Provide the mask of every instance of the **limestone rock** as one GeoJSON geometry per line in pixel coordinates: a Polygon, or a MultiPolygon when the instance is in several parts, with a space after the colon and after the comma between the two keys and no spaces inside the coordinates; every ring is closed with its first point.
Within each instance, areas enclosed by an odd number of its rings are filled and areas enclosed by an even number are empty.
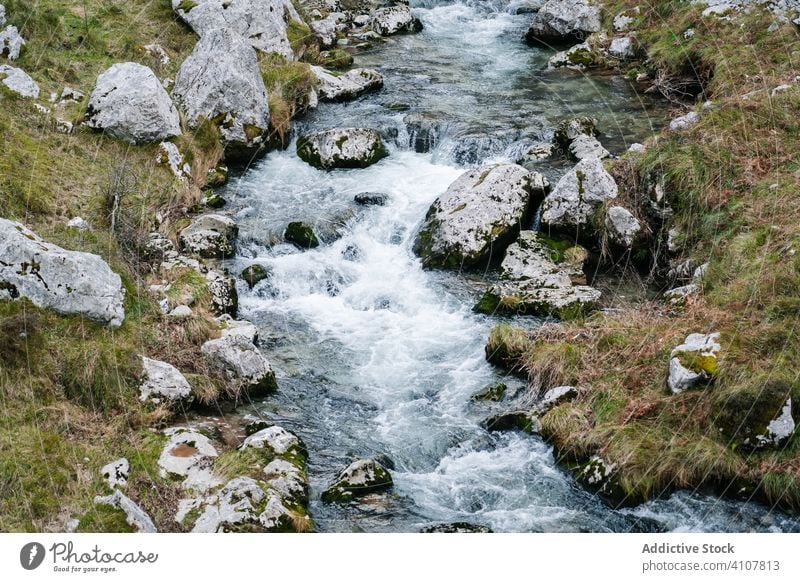
{"type": "Polygon", "coordinates": [[[669,125],[670,130],[681,130],[686,129],[694,125],[699,122],[700,116],[697,112],[692,111],[682,116],[680,116],[672,120],[669,125]]]}
{"type": "Polygon", "coordinates": [[[293,433],[279,426],[270,426],[252,434],[246,438],[241,446],[242,449],[250,448],[265,449],[269,450],[273,455],[285,455],[290,454],[303,456],[305,448],[301,440],[293,433]]]}
{"type": "Polygon", "coordinates": [[[612,206],[607,210],[604,224],[606,233],[609,241],[613,246],[627,250],[633,248],[636,241],[641,237],[643,230],[642,226],[638,219],[629,211],[625,208],[620,206],[612,206]]]}
{"type": "Polygon", "coordinates": [[[22,97],[29,98],[38,98],[40,93],[39,85],[26,73],[21,69],[0,63],[0,80],[6,88],[22,97]]]}
{"type": "Polygon", "coordinates": [[[122,487],[126,486],[130,473],[130,466],[128,460],[125,458],[120,458],[102,467],[101,474],[111,488],[122,487]]]}
{"type": "Polygon", "coordinates": [[[388,152],[378,132],[372,129],[352,128],[340,128],[320,132],[301,137],[297,142],[297,153],[299,157],[314,167],[327,170],[338,168],[365,168],[388,156],[388,152]]]}
{"type": "Polygon", "coordinates": [[[721,347],[718,341],[720,333],[704,334],[695,333],[689,335],[683,343],[672,350],[669,365],[668,386],[672,392],[676,394],[695,387],[701,384],[710,382],[718,374],[718,364],[717,360],[721,347]]]}
{"type": "Polygon", "coordinates": [[[124,289],[120,278],[98,255],[67,250],[46,242],[21,224],[0,218],[0,246],[3,250],[0,262],[0,298],[27,298],[39,307],[53,309],[60,313],[70,315],[76,314],[112,327],[119,327],[124,319],[124,289]]]}
{"type": "Polygon", "coordinates": [[[110,496],[96,496],[93,502],[97,505],[106,505],[120,510],[124,512],[128,524],[133,527],[140,533],[157,533],[156,528],[151,518],[142,508],[118,490],[116,490],[110,496]]]}
{"type": "Polygon", "coordinates": [[[205,214],[195,219],[189,226],[182,230],[179,236],[179,241],[182,249],[205,258],[225,258],[233,256],[235,249],[235,242],[238,235],[238,227],[235,221],[229,217],[219,214],[205,214]]]}
{"type": "Polygon", "coordinates": [[[317,79],[318,84],[317,89],[321,101],[341,102],[353,100],[365,93],[379,89],[383,86],[384,80],[382,75],[373,69],[357,68],[337,76],[318,66],[312,66],[311,69],[317,79]]]}
{"type": "Polygon", "coordinates": [[[13,61],[19,58],[22,48],[26,43],[20,34],[16,26],[9,25],[4,30],[0,31],[0,57],[5,57],[13,61]]]}
{"type": "Polygon", "coordinates": [[[578,40],[587,35],[601,30],[601,12],[599,7],[591,4],[586,0],[548,0],[536,14],[526,36],[526,40],[532,44],[555,44],[578,40]]]}
{"type": "Polygon", "coordinates": [[[422,22],[412,14],[411,10],[407,4],[398,3],[392,6],[377,9],[373,14],[372,24],[374,31],[383,36],[387,36],[399,33],[412,33],[421,31],[423,27],[422,22]]]}
{"type": "Polygon", "coordinates": [[[100,130],[117,139],[137,144],[159,141],[180,135],[181,131],[179,115],[169,96],[151,69],[140,64],[128,62],[116,64],[98,76],[95,88],[90,97],[86,113],[86,126],[100,130]]]}
{"type": "Polygon", "coordinates": [[[141,402],[149,402],[157,404],[165,404],[175,408],[185,408],[194,400],[191,387],[186,379],[178,369],[168,363],[148,358],[142,357],[144,375],[143,380],[139,388],[141,402]]]}
{"type": "Polygon", "coordinates": [[[156,156],[157,163],[167,165],[174,176],[180,180],[184,181],[191,177],[191,166],[187,163],[176,145],[171,142],[162,142],[159,146],[156,156]]]}
{"type": "Polygon", "coordinates": [[[579,161],[590,158],[604,159],[610,157],[610,154],[595,137],[587,135],[578,135],[570,144],[568,150],[571,157],[579,161]]]}
{"type": "Polygon", "coordinates": [[[170,477],[180,480],[184,489],[205,492],[221,484],[221,480],[212,473],[212,465],[218,454],[216,449],[208,437],[193,429],[179,428],[168,431],[170,437],[158,459],[159,472],[163,478],[170,477]]]}
{"type": "Polygon", "coordinates": [[[393,484],[391,476],[386,468],[377,461],[369,459],[361,459],[352,463],[339,474],[335,481],[322,495],[322,500],[327,503],[347,502],[357,497],[391,488],[393,484]]]}

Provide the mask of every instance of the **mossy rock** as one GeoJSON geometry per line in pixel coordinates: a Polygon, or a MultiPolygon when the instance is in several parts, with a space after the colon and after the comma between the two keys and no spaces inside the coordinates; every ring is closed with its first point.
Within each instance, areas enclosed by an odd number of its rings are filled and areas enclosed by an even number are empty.
{"type": "Polygon", "coordinates": [[[358,497],[369,494],[387,490],[394,485],[389,471],[377,461],[369,459],[361,459],[352,463],[340,473],[335,482],[321,496],[323,503],[344,503],[349,502],[358,497]]]}
{"type": "Polygon", "coordinates": [[[259,264],[255,264],[247,267],[241,272],[241,277],[248,285],[251,289],[257,285],[261,281],[267,279],[270,275],[270,270],[259,264]]]}
{"type": "Polygon", "coordinates": [[[526,410],[520,410],[503,413],[490,417],[482,422],[482,426],[489,432],[501,432],[517,430],[530,434],[539,434],[541,427],[539,419],[534,413],[526,410]]]}
{"type": "Polygon", "coordinates": [[[311,249],[319,246],[319,242],[312,228],[303,222],[293,222],[288,225],[284,235],[285,241],[291,243],[300,248],[305,249],[311,249]]]}
{"type": "Polygon", "coordinates": [[[497,402],[502,399],[507,390],[507,385],[503,383],[498,383],[493,385],[492,385],[485,388],[471,397],[472,401],[488,401],[497,402]]]}
{"type": "Polygon", "coordinates": [[[597,121],[595,118],[587,116],[577,116],[562,120],[557,126],[553,138],[555,144],[560,147],[566,152],[570,144],[577,136],[582,134],[592,136],[598,136],[597,121]]]}
{"type": "MultiPolygon", "coordinates": [[[[761,382],[756,378],[751,386],[722,390],[717,395],[715,399],[716,412],[713,416],[715,423],[732,448],[742,447],[750,450],[763,447],[769,439],[769,424],[781,414],[787,399],[791,398],[793,393],[800,393],[800,389],[785,381],[772,379],[761,382]]],[[[797,417],[796,406],[793,414],[797,417]]],[[[797,402],[796,396],[792,401],[797,402]]]]}
{"type": "Polygon", "coordinates": [[[207,192],[203,199],[203,205],[209,208],[216,209],[220,209],[226,205],[226,200],[220,195],[214,192],[207,192]]]}
{"type": "Polygon", "coordinates": [[[519,368],[520,360],[534,346],[525,330],[505,324],[501,324],[492,329],[485,348],[485,354],[487,361],[495,365],[514,370],[519,368]]]}
{"type": "Polygon", "coordinates": [[[220,187],[226,183],[228,179],[229,173],[227,166],[221,164],[209,170],[206,176],[205,185],[212,188],[220,187]]]}
{"type": "Polygon", "coordinates": [[[321,52],[319,56],[319,64],[326,68],[343,69],[352,65],[354,61],[353,55],[346,51],[345,50],[336,48],[331,50],[321,52]]]}

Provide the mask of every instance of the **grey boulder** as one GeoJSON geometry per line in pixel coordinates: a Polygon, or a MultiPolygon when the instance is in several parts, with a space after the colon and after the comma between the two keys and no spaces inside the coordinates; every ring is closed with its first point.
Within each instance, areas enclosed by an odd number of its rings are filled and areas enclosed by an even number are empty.
{"type": "Polygon", "coordinates": [[[322,494],[322,500],[327,503],[347,502],[354,498],[376,492],[383,491],[392,487],[393,483],[391,476],[386,468],[377,461],[369,459],[361,459],[352,463],[340,472],[334,483],[322,494]]]}
{"type": "Polygon", "coordinates": [[[383,36],[387,36],[400,33],[412,33],[421,31],[423,26],[420,20],[412,14],[411,9],[405,4],[400,3],[392,6],[376,9],[373,14],[372,25],[374,31],[383,36]]]}
{"type": "Polygon", "coordinates": [[[139,533],[156,533],[157,531],[152,519],[142,508],[133,501],[116,489],[111,495],[105,496],[98,496],[94,498],[94,504],[108,506],[123,512],[127,523],[139,533]]]}
{"type": "Polygon", "coordinates": [[[327,170],[338,168],[365,168],[388,156],[388,152],[378,132],[372,129],[354,128],[340,128],[320,132],[301,137],[297,142],[297,153],[300,158],[314,167],[327,170]]]}
{"type": "Polygon", "coordinates": [[[718,356],[721,350],[721,346],[718,342],[720,333],[705,334],[693,333],[686,337],[684,343],[673,349],[670,358],[667,384],[672,393],[677,394],[689,389],[711,382],[716,376],[718,372],[718,356]]]}
{"type": "Polygon", "coordinates": [[[633,248],[635,243],[640,239],[643,233],[643,227],[639,220],[628,210],[621,206],[610,206],[607,211],[604,221],[605,232],[607,239],[614,247],[626,250],[633,248]]]}
{"type": "Polygon", "coordinates": [[[583,134],[576,137],[570,144],[568,150],[571,157],[579,161],[590,158],[595,158],[604,159],[610,157],[609,151],[605,149],[601,143],[593,136],[583,134]]]}
{"type": "Polygon", "coordinates": [[[238,235],[238,226],[234,220],[226,216],[218,214],[206,214],[195,219],[189,226],[182,230],[179,236],[179,242],[182,250],[207,258],[225,258],[233,256],[235,249],[235,242],[238,235]]]}
{"type": "Polygon", "coordinates": [[[21,69],[4,64],[0,66],[0,80],[7,89],[22,97],[35,99],[39,97],[40,91],[38,84],[26,73],[21,69]]]}
{"type": "Polygon", "coordinates": [[[19,58],[22,48],[26,43],[15,26],[10,25],[0,32],[0,56],[6,57],[10,60],[16,60],[19,58]]]}
{"type": "Polygon", "coordinates": [[[163,86],[151,69],[140,64],[127,62],[115,64],[98,77],[95,88],[90,97],[86,113],[86,126],[100,130],[117,139],[137,144],[160,141],[180,135],[181,131],[179,114],[163,86]]]}
{"type": "Polygon", "coordinates": [[[192,388],[182,373],[169,363],[144,357],[142,357],[143,369],[143,380],[139,387],[140,401],[166,405],[175,408],[181,408],[189,405],[193,400],[192,388]]]}
{"type": "Polygon", "coordinates": [[[124,319],[124,290],[120,276],[113,272],[105,261],[97,255],[75,251],[69,251],[43,240],[21,224],[0,218],[0,246],[3,250],[0,262],[0,298],[27,298],[39,307],[52,309],[65,315],[80,315],[111,327],[119,327],[124,319]]]}
{"type": "Polygon", "coordinates": [[[591,4],[586,0],[548,0],[536,14],[526,36],[526,40],[532,44],[555,44],[577,40],[580,40],[587,35],[601,30],[601,12],[599,7],[591,4]]]}
{"type": "Polygon", "coordinates": [[[340,75],[335,75],[320,66],[312,66],[311,69],[317,80],[317,91],[321,101],[339,102],[353,100],[365,93],[376,90],[382,87],[384,82],[383,76],[378,72],[372,69],[362,68],[357,68],[340,75]]]}

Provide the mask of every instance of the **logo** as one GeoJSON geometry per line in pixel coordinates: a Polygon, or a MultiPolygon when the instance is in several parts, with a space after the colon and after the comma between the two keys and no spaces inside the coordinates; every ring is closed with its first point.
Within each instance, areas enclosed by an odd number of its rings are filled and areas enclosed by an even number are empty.
{"type": "Polygon", "coordinates": [[[45,549],[42,544],[35,542],[24,544],[20,552],[20,562],[23,568],[27,570],[33,570],[39,567],[42,563],[45,557],[45,549]]]}

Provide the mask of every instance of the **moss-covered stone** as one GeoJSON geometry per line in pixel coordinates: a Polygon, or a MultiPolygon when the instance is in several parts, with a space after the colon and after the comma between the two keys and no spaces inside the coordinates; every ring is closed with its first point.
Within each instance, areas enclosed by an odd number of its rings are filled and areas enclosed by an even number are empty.
{"type": "Polygon", "coordinates": [[[345,503],[351,501],[355,498],[368,494],[387,490],[393,486],[393,481],[387,469],[377,461],[368,459],[361,459],[351,464],[340,473],[336,480],[322,495],[323,502],[330,503],[345,503]]]}
{"type": "Polygon", "coordinates": [[[305,249],[311,249],[319,246],[319,242],[312,228],[303,222],[293,222],[288,225],[284,235],[285,241],[291,243],[300,248],[305,249]]]}
{"type": "Polygon", "coordinates": [[[502,399],[507,390],[507,385],[503,383],[496,383],[498,384],[491,385],[485,388],[471,397],[472,401],[488,401],[497,402],[502,399]]]}
{"type": "Polygon", "coordinates": [[[259,264],[255,264],[247,267],[241,272],[241,278],[248,283],[248,285],[251,289],[256,286],[259,282],[268,278],[270,274],[270,270],[259,264]]]}

